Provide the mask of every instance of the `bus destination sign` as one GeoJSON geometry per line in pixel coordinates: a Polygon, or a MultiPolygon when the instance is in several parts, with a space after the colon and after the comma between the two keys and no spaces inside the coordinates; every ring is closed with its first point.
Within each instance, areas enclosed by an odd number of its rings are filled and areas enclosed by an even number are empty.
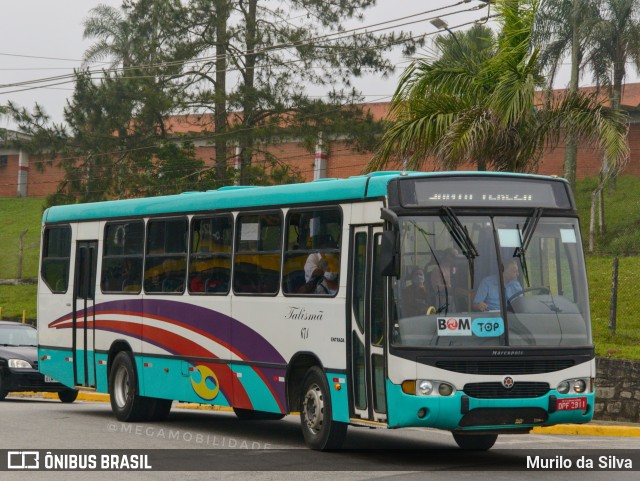
{"type": "Polygon", "coordinates": [[[571,209],[571,204],[564,182],[534,178],[530,179],[511,179],[506,183],[503,179],[477,176],[473,178],[469,177],[422,178],[408,179],[399,182],[401,203],[403,207],[438,207],[444,205],[452,206],[485,207],[524,207],[531,206],[547,208],[571,209]]]}

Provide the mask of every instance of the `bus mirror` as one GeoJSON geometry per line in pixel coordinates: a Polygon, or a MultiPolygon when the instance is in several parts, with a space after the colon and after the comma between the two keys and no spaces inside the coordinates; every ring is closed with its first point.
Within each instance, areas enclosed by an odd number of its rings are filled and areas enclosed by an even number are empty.
{"type": "Polygon", "coordinates": [[[381,273],[384,276],[393,276],[398,277],[400,270],[399,255],[397,241],[397,235],[395,231],[383,231],[381,239],[380,259],[381,273]]]}

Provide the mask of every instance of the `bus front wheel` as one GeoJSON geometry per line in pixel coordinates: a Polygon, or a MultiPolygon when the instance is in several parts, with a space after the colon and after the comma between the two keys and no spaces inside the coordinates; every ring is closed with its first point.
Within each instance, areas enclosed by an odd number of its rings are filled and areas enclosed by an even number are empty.
{"type": "Polygon", "coordinates": [[[345,438],[348,424],[334,421],[332,417],[331,401],[328,383],[321,369],[313,366],[307,373],[303,381],[302,399],[300,412],[302,431],[306,443],[310,448],[318,450],[328,450],[340,448],[345,438]]]}
{"type": "Polygon", "coordinates": [[[498,435],[496,434],[479,434],[457,433],[452,433],[455,441],[461,449],[485,451],[489,450],[496,442],[498,435]]]}
{"type": "Polygon", "coordinates": [[[147,414],[152,406],[149,405],[149,399],[138,395],[138,388],[137,375],[132,354],[127,351],[122,351],[117,354],[114,360],[109,377],[109,390],[111,406],[118,420],[125,422],[129,422],[146,420],[147,414]]]}

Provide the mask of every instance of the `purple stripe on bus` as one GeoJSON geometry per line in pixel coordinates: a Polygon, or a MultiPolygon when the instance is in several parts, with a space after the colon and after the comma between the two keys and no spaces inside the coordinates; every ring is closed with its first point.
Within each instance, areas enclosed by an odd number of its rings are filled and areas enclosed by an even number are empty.
{"type": "Polygon", "coordinates": [[[286,364],[285,360],[275,348],[263,337],[257,332],[235,319],[222,313],[202,307],[169,300],[153,299],[130,299],[105,302],[95,306],[97,316],[102,312],[119,311],[125,312],[129,315],[147,315],[161,318],[182,324],[190,328],[198,329],[228,345],[235,352],[245,360],[255,362],[268,362],[280,364],[286,364]]]}

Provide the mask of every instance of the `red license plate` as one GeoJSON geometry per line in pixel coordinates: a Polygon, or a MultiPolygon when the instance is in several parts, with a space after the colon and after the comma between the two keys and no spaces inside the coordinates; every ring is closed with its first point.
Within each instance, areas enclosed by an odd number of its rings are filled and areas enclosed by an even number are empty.
{"type": "Polygon", "coordinates": [[[587,408],[587,397],[579,397],[577,398],[571,398],[557,399],[556,404],[556,411],[573,410],[583,410],[587,408]]]}

